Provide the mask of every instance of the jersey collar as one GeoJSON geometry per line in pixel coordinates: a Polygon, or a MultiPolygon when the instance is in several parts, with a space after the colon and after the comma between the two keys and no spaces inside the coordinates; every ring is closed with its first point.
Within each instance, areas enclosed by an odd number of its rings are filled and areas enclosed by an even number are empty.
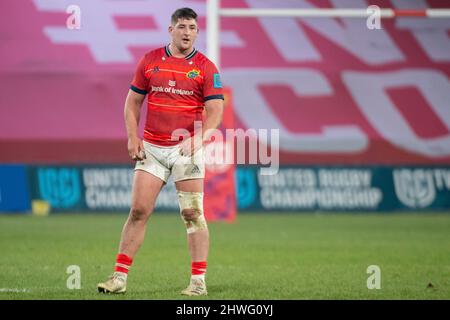
{"type": "MultiPolygon", "coordinates": [[[[188,60],[195,56],[196,53],[198,52],[196,48],[192,48],[194,49],[184,58],[187,60],[188,60]]],[[[171,57],[172,55],[169,49],[169,45],[168,45],[166,46],[165,47],[165,54],[168,56],[166,57],[171,57]]]]}

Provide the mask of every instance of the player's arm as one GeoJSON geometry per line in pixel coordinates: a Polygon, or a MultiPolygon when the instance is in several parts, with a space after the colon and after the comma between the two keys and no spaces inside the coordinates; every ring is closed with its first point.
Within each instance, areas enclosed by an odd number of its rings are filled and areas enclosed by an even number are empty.
{"type": "Polygon", "coordinates": [[[214,132],[214,130],[218,128],[222,120],[224,105],[224,100],[223,89],[219,73],[216,67],[213,63],[208,63],[205,68],[205,77],[203,89],[205,116],[202,133],[202,144],[209,141],[214,132]]]}
{"type": "Polygon", "coordinates": [[[203,124],[202,137],[202,143],[208,142],[210,139],[215,129],[217,129],[221,123],[222,119],[224,105],[224,101],[221,99],[213,99],[205,101],[205,109],[206,115],[205,120],[203,124]]]}
{"type": "Polygon", "coordinates": [[[125,103],[124,112],[125,123],[127,132],[128,140],[128,152],[130,156],[133,160],[142,160],[145,156],[143,142],[138,135],[138,131],[141,105],[145,98],[145,94],[140,94],[130,89],[127,96],[125,103]]]}

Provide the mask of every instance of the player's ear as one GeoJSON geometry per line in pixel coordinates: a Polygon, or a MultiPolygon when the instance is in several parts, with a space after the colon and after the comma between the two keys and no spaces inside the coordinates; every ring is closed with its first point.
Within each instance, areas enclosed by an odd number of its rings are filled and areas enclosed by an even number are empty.
{"type": "Polygon", "coordinates": [[[172,33],[173,29],[174,29],[172,25],[169,25],[168,30],[169,33],[172,33]]]}

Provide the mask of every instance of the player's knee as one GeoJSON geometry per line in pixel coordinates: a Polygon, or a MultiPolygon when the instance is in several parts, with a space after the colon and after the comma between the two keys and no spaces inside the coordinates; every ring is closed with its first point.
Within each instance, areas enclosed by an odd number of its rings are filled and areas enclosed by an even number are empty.
{"type": "Polygon", "coordinates": [[[205,218],[203,214],[203,192],[189,192],[177,191],[178,195],[180,208],[180,212],[183,220],[186,226],[188,233],[192,233],[201,230],[207,229],[207,226],[205,218]]]}
{"type": "Polygon", "coordinates": [[[199,209],[187,208],[186,209],[182,209],[181,214],[185,220],[189,221],[193,221],[197,219],[202,213],[199,209]]]}
{"type": "Polygon", "coordinates": [[[191,209],[187,208],[189,209],[183,209],[181,212],[182,218],[185,224],[186,228],[188,234],[194,233],[198,231],[205,230],[207,229],[207,224],[204,216],[202,211],[197,209],[191,209]]]}
{"type": "Polygon", "coordinates": [[[130,212],[130,220],[135,223],[144,222],[147,220],[151,213],[152,209],[145,206],[143,206],[135,205],[131,207],[130,212]]]}

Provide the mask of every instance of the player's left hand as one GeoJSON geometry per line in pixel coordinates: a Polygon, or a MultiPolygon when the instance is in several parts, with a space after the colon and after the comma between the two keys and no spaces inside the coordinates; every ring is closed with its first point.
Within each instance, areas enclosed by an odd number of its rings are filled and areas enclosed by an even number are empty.
{"type": "Polygon", "coordinates": [[[195,135],[183,141],[180,145],[180,154],[183,156],[189,157],[191,156],[202,147],[202,137],[199,135],[195,135]]]}

